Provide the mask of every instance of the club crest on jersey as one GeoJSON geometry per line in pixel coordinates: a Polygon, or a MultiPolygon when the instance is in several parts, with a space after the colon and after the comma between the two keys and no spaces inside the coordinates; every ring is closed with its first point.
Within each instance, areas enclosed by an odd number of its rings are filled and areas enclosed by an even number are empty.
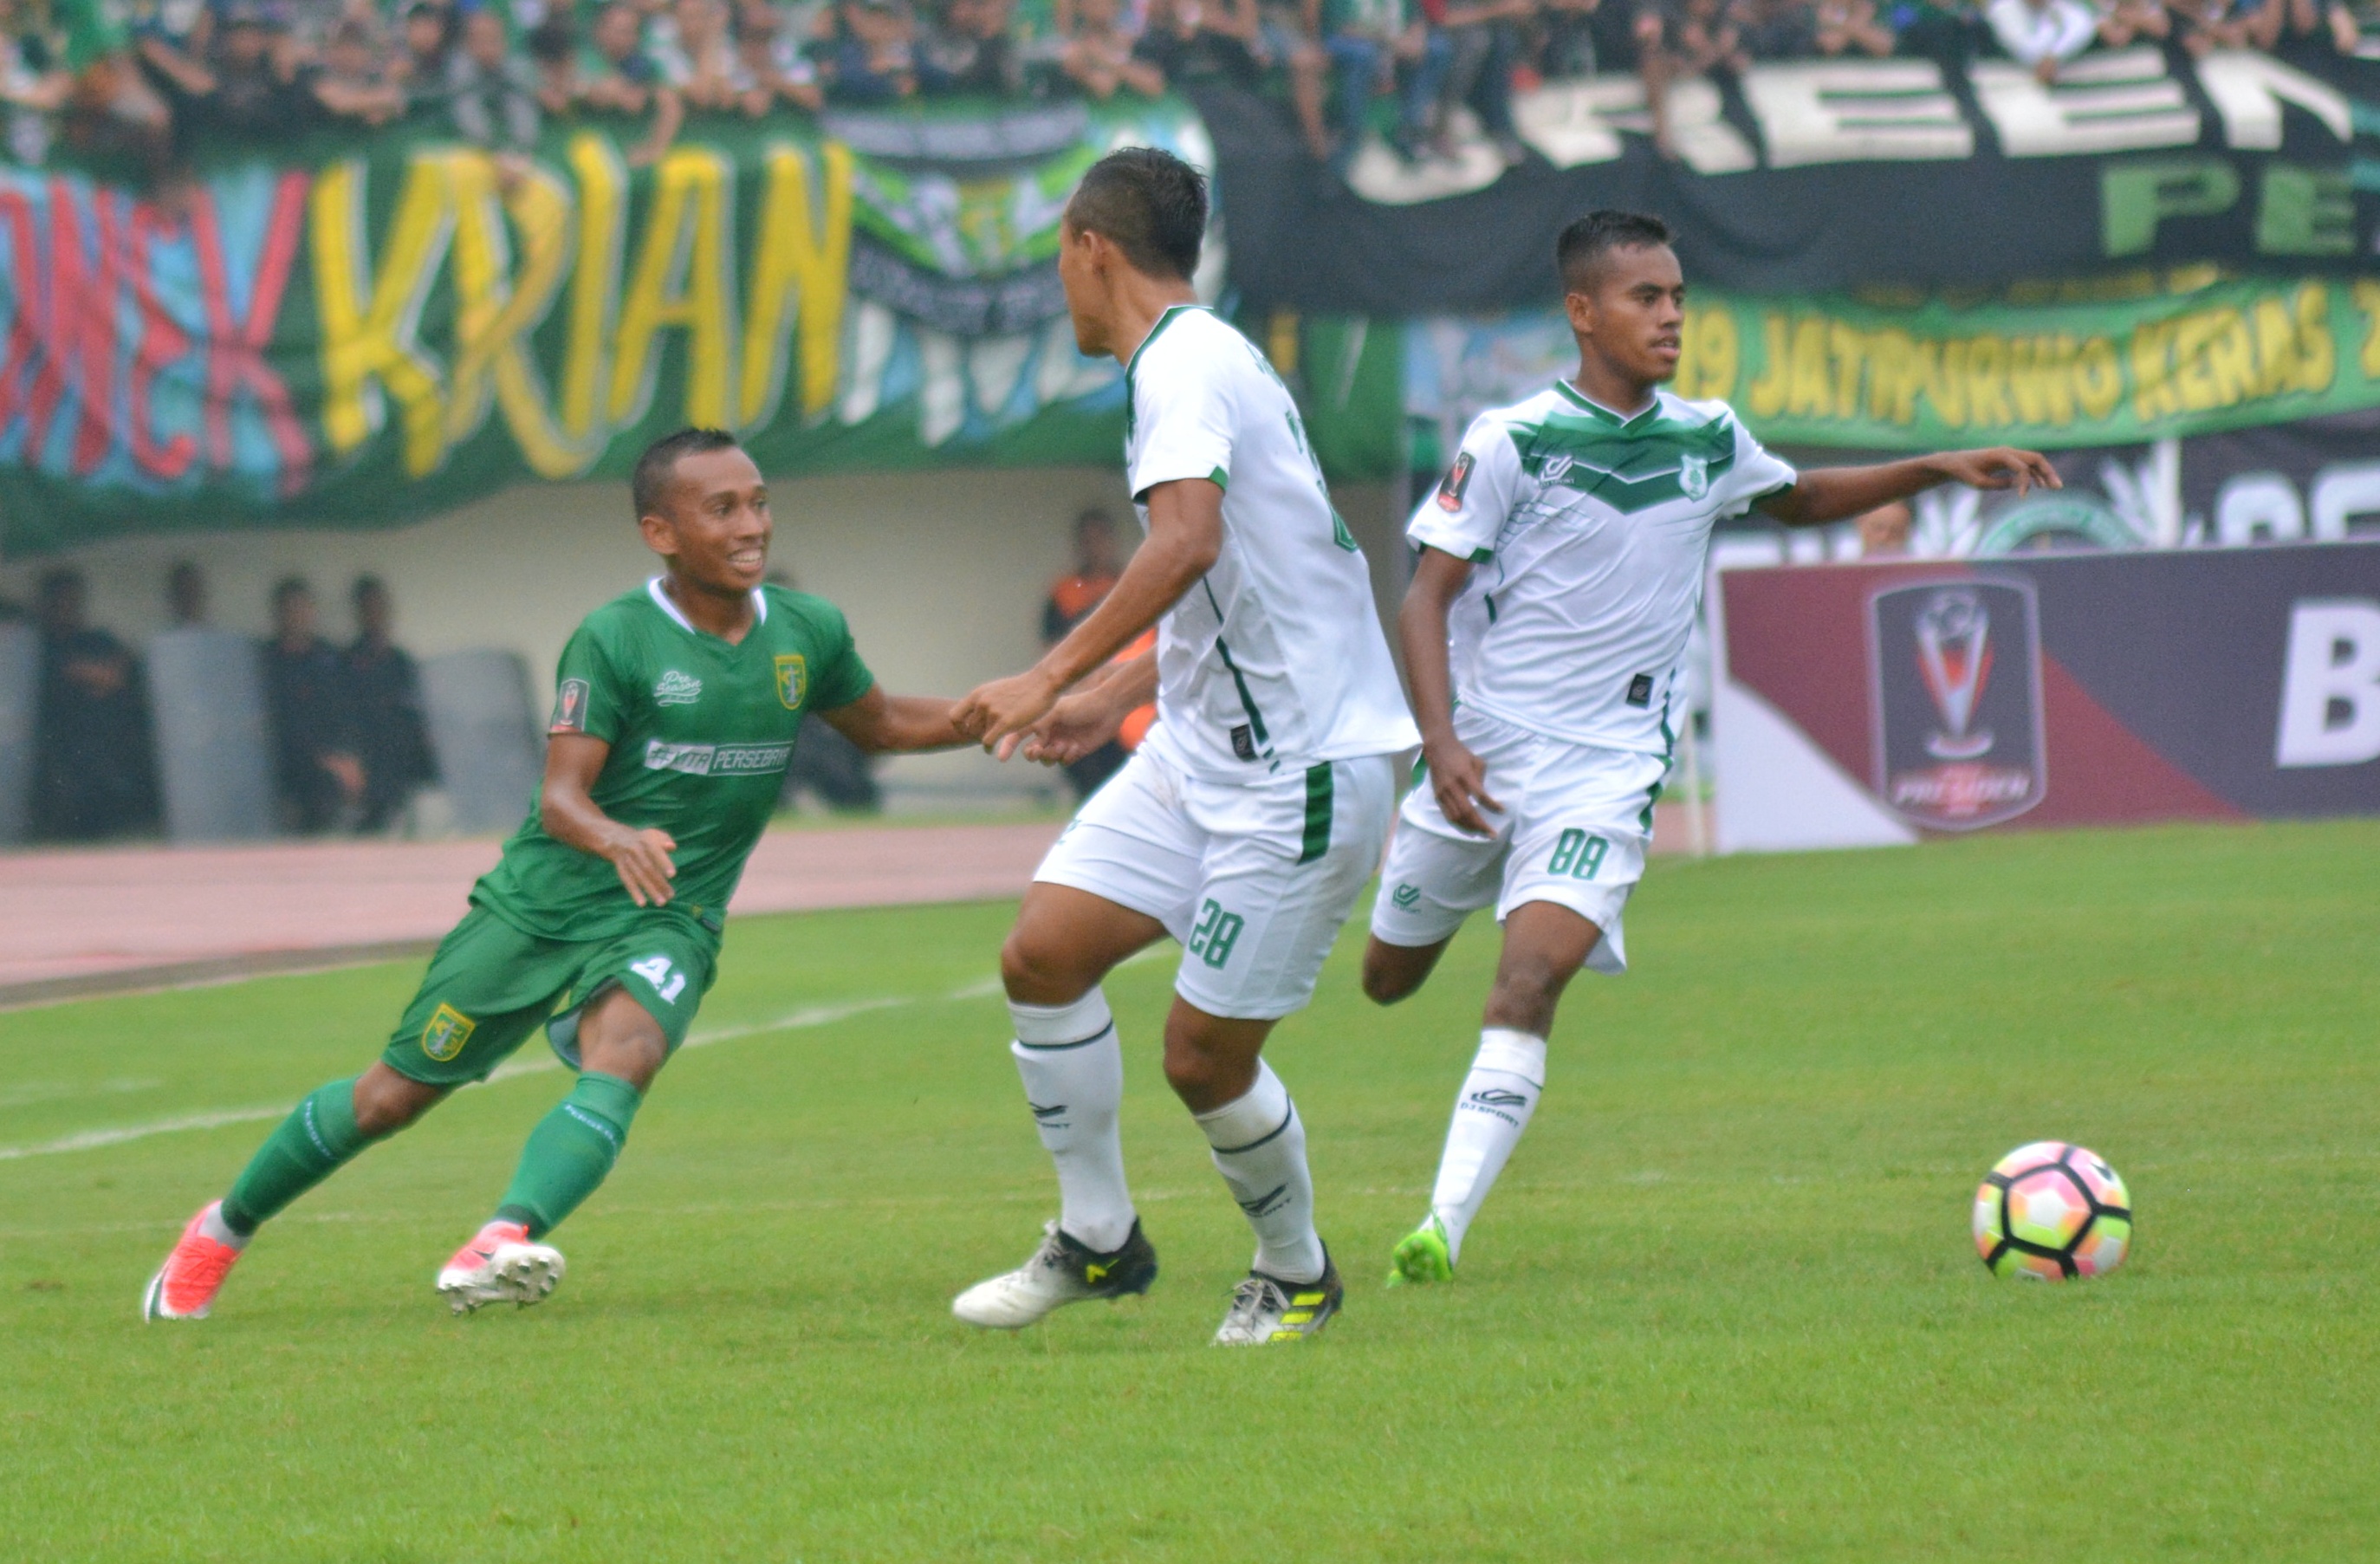
{"type": "Polygon", "coordinates": [[[421,1040],[422,1050],[431,1060],[442,1062],[449,1061],[458,1056],[476,1029],[476,1021],[448,1004],[441,1003],[425,1027],[421,1040]]]}
{"type": "Polygon", "coordinates": [[[655,703],[663,706],[692,705],[698,701],[703,686],[699,679],[674,670],[664,673],[653,688],[655,703]]]}
{"type": "Polygon", "coordinates": [[[782,706],[790,710],[799,709],[807,694],[807,658],[802,654],[780,654],[773,659],[777,691],[782,706]]]}
{"type": "Polygon", "coordinates": [[[1684,455],[1681,456],[1680,479],[1681,490],[1687,499],[1697,501],[1708,494],[1710,485],[1707,457],[1697,455],[1684,455]]]}
{"type": "Polygon", "coordinates": [[[1475,458],[1472,453],[1464,451],[1459,453],[1438,489],[1436,502],[1441,509],[1451,513],[1459,512],[1463,506],[1464,494],[1475,466],[1475,458]]]}

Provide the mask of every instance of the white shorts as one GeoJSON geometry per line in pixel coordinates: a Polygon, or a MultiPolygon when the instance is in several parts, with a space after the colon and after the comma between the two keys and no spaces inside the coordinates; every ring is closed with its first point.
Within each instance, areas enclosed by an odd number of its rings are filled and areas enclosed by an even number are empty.
{"type": "Polygon", "coordinates": [[[1208,1014],[1236,1019],[1276,1019],[1307,1004],[1323,964],[1363,885],[1377,867],[1394,800],[1394,761],[1387,755],[1334,762],[1253,783],[1224,783],[1190,777],[1144,746],[1085,804],[1036,870],[1035,880],[1074,887],[1157,919],[1184,947],[1175,988],[1181,998],[1208,1014]]]}
{"type": "Polygon", "coordinates": [[[1575,911],[1603,931],[1585,965],[1614,976],[1627,969],[1621,912],[1642,871],[1651,834],[1652,806],[1669,765],[1662,757],[1579,746],[1540,735],[1466,709],[1457,709],[1456,734],[1486,764],[1486,790],[1503,805],[1503,812],[1481,811],[1497,833],[1493,839],[1474,836],[1449,824],[1426,782],[1406,794],[1383,869],[1370,931],[1385,943],[1407,947],[1433,945],[1451,937],[1471,912],[1493,903],[1500,924],[1524,903],[1546,901],[1575,911]]]}

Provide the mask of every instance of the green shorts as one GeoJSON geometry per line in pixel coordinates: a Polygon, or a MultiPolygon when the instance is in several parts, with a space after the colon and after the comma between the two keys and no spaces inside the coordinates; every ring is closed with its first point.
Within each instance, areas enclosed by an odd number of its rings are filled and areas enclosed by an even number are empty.
{"type": "Polygon", "coordinates": [[[391,1070],[429,1085],[453,1085],[483,1079],[543,1024],[557,1056],[577,1070],[576,1024],[586,1003],[614,986],[624,988],[660,1023],[673,1052],[683,1042],[715,973],[720,933],[701,921],[671,909],[653,909],[617,936],[581,941],[545,939],[524,931],[477,904],[442,942],[382,1057],[391,1070]]]}

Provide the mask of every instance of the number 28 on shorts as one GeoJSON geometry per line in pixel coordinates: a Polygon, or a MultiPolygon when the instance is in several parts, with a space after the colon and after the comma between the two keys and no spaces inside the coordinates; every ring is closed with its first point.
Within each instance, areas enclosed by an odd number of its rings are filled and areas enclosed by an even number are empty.
{"type": "Polygon", "coordinates": [[[1203,960],[1208,966],[1219,969],[1224,966],[1244,927],[1242,915],[1224,911],[1214,899],[1204,901],[1198,921],[1193,929],[1187,944],[1189,953],[1203,960]]]}

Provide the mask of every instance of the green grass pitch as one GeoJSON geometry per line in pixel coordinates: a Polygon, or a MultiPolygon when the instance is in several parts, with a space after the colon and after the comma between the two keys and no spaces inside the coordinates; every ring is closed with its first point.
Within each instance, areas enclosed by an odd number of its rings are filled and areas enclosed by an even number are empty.
{"type": "Polygon", "coordinates": [[[1387,1251],[1419,1215],[1493,955],[1492,928],[1475,921],[1423,996],[1379,1012],[1355,992],[1358,926],[1271,1053],[1308,1118],[1325,1233],[1352,1281],[1347,1314],[1312,1344],[1231,1354],[1206,1345],[1250,1244],[1155,1061],[1171,964],[1145,961],[1111,982],[1128,1055],[1127,1155],[1164,1277],[1144,1302],[1074,1309],[1021,1336],[976,1335],[947,1315],[953,1291],[1026,1254],[1055,1201],[986,983],[1009,909],[990,904],[747,920],[735,927],[697,1049],[667,1070],[611,1183],[560,1234],[571,1274],[546,1307],[450,1320],[429,1289],[433,1269],[490,1210],[525,1133],[565,1079],[535,1070],[466,1093],[268,1228],[203,1326],[142,1326],[136,1296],[179,1222],[241,1165],[263,1120],[48,1151],[71,1136],[286,1103],[369,1061],[418,973],[411,964],[0,1014],[0,1558],[49,1560],[1402,1559],[1423,1560],[2356,1559],[2380,1557],[2379,1095],[2380,823],[2003,836],[1914,850],[1658,865],[1631,909],[1632,976],[1580,979],[1555,1042],[1546,1103],[1448,1289],[1384,1291],[1387,1251]],[[2128,1177],[2141,1215],[2135,1253],[2109,1280],[2054,1289],[1988,1279],[1967,1238],[1970,1193],[1996,1156],[2038,1136],[2081,1140],[2128,1177]]]}

